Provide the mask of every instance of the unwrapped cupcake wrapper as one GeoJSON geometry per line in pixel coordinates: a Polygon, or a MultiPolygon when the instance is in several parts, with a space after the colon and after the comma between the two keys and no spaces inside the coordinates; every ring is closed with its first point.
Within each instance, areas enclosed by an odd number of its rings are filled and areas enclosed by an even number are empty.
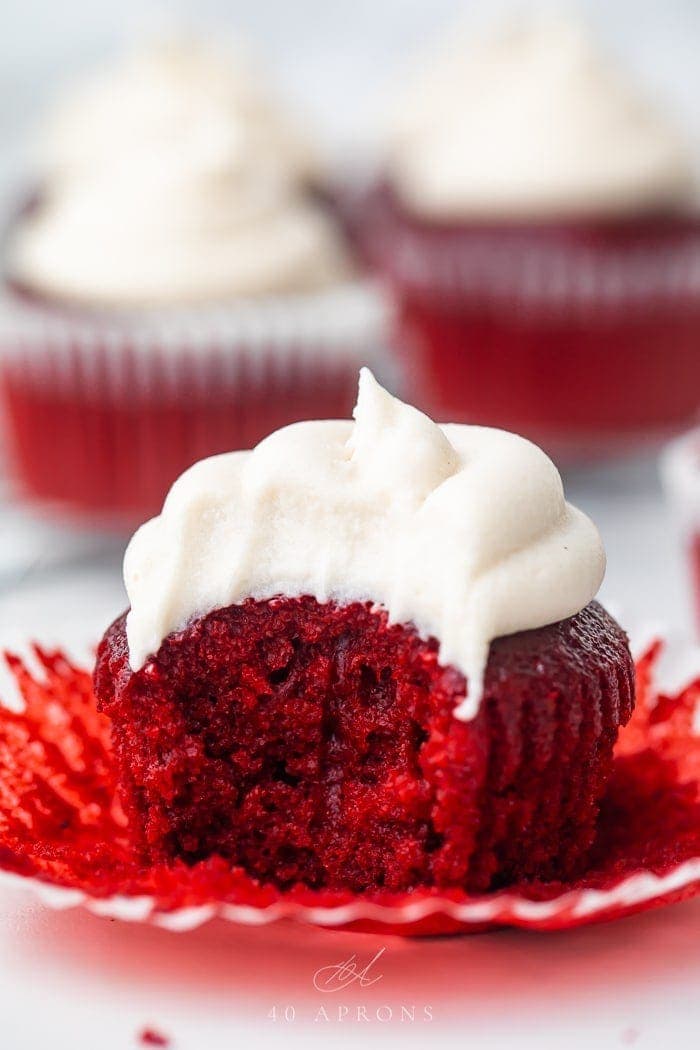
{"type": "Polygon", "coordinates": [[[367,364],[382,372],[386,306],[375,288],[359,282],[317,294],[246,303],[236,307],[154,312],[118,318],[62,311],[7,296],[0,317],[0,359],[10,435],[20,485],[32,495],[108,514],[140,514],[155,510],[170,483],[186,466],[207,455],[251,446],[272,430],[295,420],[323,417],[347,417],[353,403],[359,366],[367,364]]]}
{"type": "MultiPolygon", "coordinates": [[[[638,708],[618,740],[614,769],[601,810],[598,839],[584,874],[566,883],[527,883],[475,897],[458,890],[420,889],[398,895],[379,889],[364,894],[297,887],[285,890],[261,883],[217,857],[189,866],[178,863],[147,868],[136,854],[118,800],[107,720],[96,711],[89,672],[60,652],[34,648],[29,658],[7,657],[20,704],[0,707],[0,772],[7,789],[0,799],[0,878],[32,890],[53,909],[83,907],[95,914],[184,932],[216,918],[258,927],[284,919],[326,927],[408,935],[473,932],[505,924],[539,930],[562,929],[616,918],[700,893],[700,742],[698,718],[700,691],[698,651],[687,644],[672,651],[672,667],[659,674],[660,643],[656,642],[637,661],[638,708]],[[683,677],[668,685],[682,664],[683,677]]],[[[3,685],[3,700],[13,700],[3,685]]]]}

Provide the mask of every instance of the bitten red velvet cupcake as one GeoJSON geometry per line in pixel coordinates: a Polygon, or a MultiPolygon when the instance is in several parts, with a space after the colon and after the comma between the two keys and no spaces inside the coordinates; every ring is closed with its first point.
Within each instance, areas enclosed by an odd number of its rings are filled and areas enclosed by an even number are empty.
{"type": "Polygon", "coordinates": [[[417,404],[438,417],[504,427],[521,432],[567,460],[636,448],[692,421],[700,406],[700,231],[691,148],[668,120],[607,61],[583,27],[565,20],[522,20],[489,35],[458,34],[417,79],[397,108],[383,180],[357,219],[370,257],[393,291],[398,307],[397,341],[417,404]]]}
{"type": "Polygon", "coordinates": [[[108,629],[99,649],[95,677],[99,707],[110,717],[124,804],[146,859],[192,863],[217,854],[264,882],[363,892],[429,887],[478,891],[529,879],[570,877],[586,864],[618,729],[630,716],[634,699],[633,668],[625,633],[594,599],[604,571],[604,553],[595,525],[566,502],[555,465],[536,446],[512,433],[463,425],[440,425],[390,395],[363,369],[354,421],[305,422],[281,429],[249,452],[230,453],[197,463],[173,485],[160,515],[139,528],[127,551],[124,574],[132,607],[108,629]]]}
{"type": "Polygon", "coordinates": [[[358,367],[373,357],[380,342],[383,310],[373,288],[357,279],[342,236],[319,191],[323,171],[315,152],[292,119],[278,109],[239,56],[204,42],[177,36],[127,55],[70,90],[49,116],[38,153],[36,198],[13,222],[7,250],[8,285],[0,303],[0,374],[17,479],[26,494],[78,512],[135,523],[158,510],[171,483],[186,467],[205,456],[236,447],[251,447],[270,431],[295,420],[350,413],[358,367]]]}

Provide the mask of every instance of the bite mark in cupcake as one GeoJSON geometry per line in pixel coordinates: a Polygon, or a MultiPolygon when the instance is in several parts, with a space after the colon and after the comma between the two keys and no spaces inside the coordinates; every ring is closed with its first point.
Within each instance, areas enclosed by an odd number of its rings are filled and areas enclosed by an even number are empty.
{"type": "Polygon", "coordinates": [[[299,424],[272,435],[251,453],[234,453],[197,464],[175,484],[160,516],[142,527],[132,541],[124,565],[132,610],[109,629],[100,647],[95,678],[99,704],[112,720],[114,745],[127,809],[147,856],[195,862],[215,853],[280,886],[405,890],[417,885],[483,890],[524,878],[569,876],[586,860],[619,726],[629,718],[633,702],[632,663],[624,633],[593,599],[603,573],[602,547],[594,525],[564,501],[560,478],[545,454],[513,434],[461,426],[442,427],[390,396],[365,371],[353,423],[334,421],[299,424]]]}
{"type": "Polygon", "coordinates": [[[131,604],[127,625],[132,670],[137,671],[171,631],[183,629],[193,618],[243,600],[311,595],[321,602],[376,602],[388,611],[391,622],[412,623],[424,638],[438,637],[442,662],[455,665],[470,681],[470,704],[459,714],[467,719],[475,714],[489,643],[495,637],[561,620],[581,610],[598,592],[606,564],[599,534],[588,518],[565,501],[561,480],[551,460],[533,444],[512,434],[487,428],[435,424],[425,415],[388,394],[365,367],[361,372],[355,421],[315,421],[293,425],[269,436],[251,452],[235,452],[197,463],[173,485],[160,515],[145,524],[133,537],[124,560],[125,580],[131,604]]]}

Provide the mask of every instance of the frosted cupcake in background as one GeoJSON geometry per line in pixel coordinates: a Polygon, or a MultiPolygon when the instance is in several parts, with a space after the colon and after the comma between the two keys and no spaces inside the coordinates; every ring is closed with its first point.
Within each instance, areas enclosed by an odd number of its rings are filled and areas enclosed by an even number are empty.
{"type": "Polygon", "coordinates": [[[410,374],[412,395],[436,417],[500,426],[527,434],[556,454],[570,459],[634,446],[691,420],[700,405],[700,223],[692,208],[695,189],[689,147],[660,113],[601,55],[585,28],[568,20],[532,18],[483,36],[458,35],[411,84],[395,114],[381,185],[372,193],[360,234],[370,258],[392,288],[398,305],[399,343],[410,374]]]}
{"type": "Polygon", "coordinates": [[[209,44],[176,39],[128,55],[69,91],[50,115],[37,150],[38,192],[10,229],[6,262],[8,285],[2,316],[2,375],[18,479],[29,494],[109,516],[137,518],[157,507],[173,478],[192,461],[234,446],[252,447],[268,430],[299,419],[346,415],[353,402],[356,367],[377,350],[383,309],[374,292],[356,280],[342,236],[322,204],[320,165],[304,136],[275,108],[240,62],[209,44]]]}

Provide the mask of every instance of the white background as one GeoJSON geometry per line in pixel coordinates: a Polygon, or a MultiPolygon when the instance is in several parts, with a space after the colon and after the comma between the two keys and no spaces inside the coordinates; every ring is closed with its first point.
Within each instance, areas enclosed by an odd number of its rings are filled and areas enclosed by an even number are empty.
{"type": "Polygon", "coordinates": [[[185,935],[123,924],[76,912],[48,913],[13,892],[0,897],[0,970],[2,974],[1,1046],[6,1050],[134,1050],[141,1027],[149,1024],[173,1038],[173,1050],[243,1050],[281,1046],[291,1050],[334,1046],[516,1050],[655,1050],[696,1050],[700,1036],[698,1013],[700,903],[691,902],[612,924],[549,935],[507,931],[466,937],[413,941],[290,927],[238,928],[219,923],[185,935]],[[312,976],[319,967],[339,963],[354,952],[364,964],[384,945],[387,949],[374,970],[384,977],[369,989],[321,995],[313,989],[312,976]],[[366,1005],[368,1016],[378,1007],[416,1005],[416,1023],[312,1020],[322,1005],[330,1018],[340,1005],[366,1005]],[[291,1024],[270,1021],[267,1013],[274,1007],[295,1006],[297,1020],[291,1024]],[[433,1008],[432,1024],[417,1020],[425,1005],[433,1008]]]}
{"type": "MultiPolygon", "coordinates": [[[[615,924],[555,936],[510,932],[426,942],[383,940],[304,929],[242,929],[220,924],[186,935],[130,926],[76,912],[53,914],[18,891],[0,893],[0,1050],[124,1050],[136,1046],[137,1030],[150,1023],[186,1050],[237,1050],[242,1047],[348,1045],[532,1048],[696,1047],[700,1039],[700,904],[686,904],[615,924]],[[384,944],[388,949],[381,961],[382,980],[365,993],[321,997],[312,986],[313,971],[355,953],[366,962],[384,944]],[[433,1023],[312,1021],[321,1004],[330,1012],[360,1002],[372,1012],[378,1005],[432,1007],[433,1023]],[[298,1019],[290,1026],[267,1018],[272,1006],[294,1006],[298,1019]]],[[[107,53],[116,41],[182,13],[195,24],[238,26],[253,43],[278,83],[341,157],[351,157],[372,141],[381,97],[406,56],[456,12],[474,10],[476,5],[432,0],[207,0],[150,7],[136,0],[108,4],[88,0],[5,0],[0,37],[0,179],[16,180],[23,136],[60,78],[107,53]]],[[[56,531],[6,507],[0,514],[0,642],[16,644],[30,633],[48,641],[92,642],[125,602],[119,579],[120,542],[56,531]]],[[[578,473],[567,479],[570,496],[599,522],[608,550],[610,567],[603,598],[635,623],[660,620],[689,635],[687,575],[651,461],[643,464],[578,473]]],[[[700,1],[688,0],[593,0],[583,5],[607,39],[700,139],[700,1]]]]}

